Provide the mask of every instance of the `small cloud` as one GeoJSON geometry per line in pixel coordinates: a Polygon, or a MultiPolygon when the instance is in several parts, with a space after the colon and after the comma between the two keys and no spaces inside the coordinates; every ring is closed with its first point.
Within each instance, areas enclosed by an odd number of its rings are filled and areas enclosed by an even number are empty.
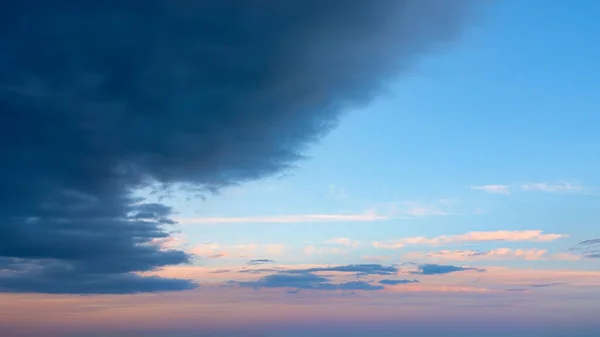
{"type": "MultiPolygon", "coordinates": [[[[307,269],[298,271],[303,272],[326,272],[330,271],[337,272],[342,272],[355,273],[360,276],[373,275],[393,275],[398,272],[398,268],[391,266],[386,266],[379,264],[351,264],[349,265],[345,265],[328,267],[312,268],[307,269]]],[[[299,272],[297,271],[289,271],[292,272],[299,272]]]]}
{"type": "Polygon", "coordinates": [[[225,252],[221,253],[220,253],[207,256],[207,258],[212,259],[217,259],[226,257],[229,255],[225,252]]]}
{"type": "Polygon", "coordinates": [[[236,282],[240,287],[261,288],[296,288],[296,290],[302,289],[323,290],[363,290],[367,291],[374,290],[380,290],[384,287],[377,285],[373,285],[367,282],[360,281],[356,281],[341,283],[332,283],[330,279],[326,277],[313,274],[309,272],[296,273],[286,272],[266,276],[257,281],[249,282],[236,282]]]}
{"type": "Polygon", "coordinates": [[[350,195],[345,188],[341,188],[333,184],[330,184],[328,190],[327,199],[334,200],[346,200],[350,198],[350,195]]]}
{"type": "Polygon", "coordinates": [[[406,211],[407,214],[412,216],[419,217],[435,216],[446,215],[447,213],[435,207],[427,206],[421,206],[417,205],[412,207],[406,211]]]}
{"type": "Polygon", "coordinates": [[[358,241],[354,241],[349,238],[337,238],[333,239],[325,241],[326,244],[334,244],[346,246],[351,247],[357,247],[359,243],[358,241]]]}
{"type": "Polygon", "coordinates": [[[282,244],[268,244],[264,245],[252,244],[224,245],[213,243],[204,243],[197,245],[190,250],[190,253],[194,255],[211,259],[224,258],[222,257],[243,258],[251,258],[257,255],[281,255],[284,251],[286,247],[282,244]]]}
{"type": "Polygon", "coordinates": [[[512,292],[525,292],[529,291],[529,289],[523,288],[509,288],[511,289],[506,289],[503,291],[512,292]]]}
{"type": "Polygon", "coordinates": [[[242,269],[237,272],[239,273],[258,274],[270,273],[280,271],[280,269],[272,268],[262,268],[260,269],[242,269]]]}
{"type": "Polygon", "coordinates": [[[542,183],[529,183],[521,185],[521,189],[525,191],[537,191],[553,193],[560,192],[573,192],[580,191],[584,188],[582,186],[566,182],[556,184],[542,183]]]}
{"type": "Polygon", "coordinates": [[[402,284],[419,283],[419,281],[417,280],[410,280],[404,279],[398,280],[388,279],[384,279],[378,282],[381,284],[386,285],[397,285],[402,284]]]}
{"type": "Polygon", "coordinates": [[[418,270],[409,272],[412,274],[421,275],[436,275],[445,274],[462,271],[475,271],[482,272],[486,270],[469,267],[463,267],[450,265],[428,264],[423,264],[418,266],[418,270]]]}
{"type": "Polygon", "coordinates": [[[307,255],[332,255],[343,254],[347,251],[346,250],[339,247],[317,247],[314,245],[309,245],[304,248],[304,253],[307,255]]]}
{"type": "Polygon", "coordinates": [[[268,259],[255,259],[248,261],[247,265],[258,265],[274,263],[275,261],[268,259]]]}
{"type": "Polygon", "coordinates": [[[264,252],[268,255],[280,255],[284,253],[285,249],[285,245],[283,244],[269,244],[264,246],[264,252]]]}
{"type": "Polygon", "coordinates": [[[363,260],[368,261],[378,262],[385,261],[389,260],[391,258],[388,256],[365,256],[364,255],[363,260]]]}
{"type": "Polygon", "coordinates": [[[506,195],[510,194],[509,186],[507,185],[483,185],[481,186],[471,186],[471,189],[479,190],[484,191],[491,194],[502,194],[506,195]]]}
{"type": "Polygon", "coordinates": [[[531,287],[534,288],[550,287],[552,286],[561,285],[565,283],[559,282],[555,282],[555,283],[537,284],[532,284],[531,287]]]}

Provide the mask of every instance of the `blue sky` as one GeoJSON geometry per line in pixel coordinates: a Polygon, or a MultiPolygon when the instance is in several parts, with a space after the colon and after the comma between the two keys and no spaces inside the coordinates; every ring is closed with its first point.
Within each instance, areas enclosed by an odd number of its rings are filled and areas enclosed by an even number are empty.
{"type": "MultiPolygon", "coordinates": [[[[324,241],[340,238],[366,242],[406,237],[460,234],[471,231],[530,230],[567,234],[569,238],[539,244],[526,242],[502,243],[502,247],[547,249],[553,252],[564,252],[580,241],[597,236],[599,171],[598,148],[600,141],[595,132],[599,123],[597,90],[600,86],[597,61],[600,48],[594,47],[589,38],[600,33],[600,25],[594,21],[600,5],[590,1],[571,6],[564,2],[533,2],[505,1],[491,4],[465,33],[459,45],[445,52],[421,59],[410,73],[391,85],[389,91],[368,107],[351,111],[341,119],[339,127],[306,152],[307,159],[298,163],[297,168],[281,176],[241,185],[204,200],[177,198],[171,202],[183,218],[216,217],[250,217],[313,214],[360,214],[371,210],[390,216],[390,220],[351,222],[346,221],[287,223],[245,223],[186,225],[181,228],[188,241],[227,244],[284,244],[295,252],[310,244],[322,247],[324,241]],[[510,194],[495,194],[471,188],[486,185],[506,185],[510,194]],[[524,190],[526,184],[547,184],[546,189],[524,190]],[[423,208],[425,213],[415,216],[401,212],[423,208]],[[568,186],[566,191],[551,191],[560,187],[568,186]]],[[[341,263],[382,253],[367,245],[348,255],[319,257],[329,263],[341,263]]],[[[597,268],[597,261],[580,261],[570,266],[581,268],[597,268]]],[[[477,250],[498,247],[496,242],[477,244],[477,250]]],[[[285,259],[303,260],[308,257],[292,255],[285,259]]],[[[554,262],[550,267],[563,267],[565,262],[554,262]]]]}

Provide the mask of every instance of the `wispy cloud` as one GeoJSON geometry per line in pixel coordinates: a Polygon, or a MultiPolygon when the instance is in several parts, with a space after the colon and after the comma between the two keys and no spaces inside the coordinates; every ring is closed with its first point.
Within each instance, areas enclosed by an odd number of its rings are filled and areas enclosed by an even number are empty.
{"type": "Polygon", "coordinates": [[[180,218],[176,219],[179,223],[186,224],[223,224],[246,223],[300,223],[323,222],[363,222],[389,220],[390,216],[386,215],[382,215],[373,210],[369,210],[359,214],[307,214],[285,215],[263,216],[237,217],[217,217],[195,218],[180,218]]]}
{"type": "Polygon", "coordinates": [[[512,190],[530,191],[534,191],[550,193],[571,192],[583,191],[584,187],[578,184],[567,182],[552,183],[540,182],[533,182],[531,183],[515,184],[509,185],[493,184],[487,185],[471,186],[471,189],[483,191],[492,194],[499,194],[510,195],[512,190]]]}
{"type": "Polygon", "coordinates": [[[355,241],[349,238],[336,238],[329,240],[325,241],[326,244],[332,244],[341,245],[349,247],[357,247],[359,243],[358,241],[355,241]]]}
{"type": "Polygon", "coordinates": [[[411,216],[420,217],[446,215],[447,213],[436,207],[430,206],[425,206],[415,205],[407,210],[406,213],[411,216]]]}
{"type": "Polygon", "coordinates": [[[204,258],[215,259],[228,257],[235,258],[250,258],[259,255],[268,256],[281,255],[284,251],[286,247],[282,244],[265,244],[263,245],[255,244],[223,245],[215,243],[202,243],[204,244],[199,244],[190,249],[190,253],[204,258]]]}
{"type": "Polygon", "coordinates": [[[575,247],[569,250],[585,258],[596,258],[600,259],[600,239],[592,239],[586,240],[581,242],[575,247]]]}
{"type": "Polygon", "coordinates": [[[507,185],[487,185],[471,186],[472,189],[482,191],[493,194],[502,194],[506,195],[511,194],[511,190],[517,190],[535,192],[533,191],[550,193],[571,192],[575,192],[582,191],[584,188],[580,185],[568,182],[552,183],[536,182],[534,183],[517,184],[507,185]]]}
{"type": "Polygon", "coordinates": [[[410,245],[441,245],[461,243],[486,242],[489,241],[507,241],[516,242],[520,241],[541,242],[553,241],[562,238],[568,237],[568,235],[562,234],[546,234],[539,230],[516,230],[514,231],[475,231],[457,235],[446,235],[435,237],[416,237],[404,238],[392,241],[377,241],[372,243],[375,248],[386,249],[398,249],[410,245]]]}
{"type": "Polygon", "coordinates": [[[440,216],[447,215],[447,213],[444,209],[448,208],[452,203],[452,200],[448,199],[441,199],[431,203],[426,203],[411,201],[396,203],[393,206],[395,213],[406,216],[415,217],[423,217],[440,216]]]}
{"type": "Polygon", "coordinates": [[[266,276],[257,281],[245,282],[236,282],[240,287],[261,288],[291,288],[300,289],[323,290],[361,290],[365,291],[382,290],[384,287],[380,285],[374,285],[368,282],[360,281],[354,281],[339,283],[334,283],[327,277],[315,275],[311,273],[292,274],[285,272],[266,276]]]}
{"type": "Polygon", "coordinates": [[[449,265],[429,264],[423,264],[418,266],[418,269],[415,271],[410,271],[411,274],[420,275],[436,275],[453,273],[463,271],[475,271],[482,272],[486,270],[470,267],[465,267],[449,265]]]}
{"type": "Polygon", "coordinates": [[[580,258],[577,255],[565,253],[549,254],[546,249],[538,249],[534,248],[530,249],[521,249],[499,248],[486,251],[470,250],[444,250],[436,252],[425,253],[415,252],[404,255],[406,259],[424,259],[428,258],[435,259],[440,259],[456,261],[473,260],[576,260],[580,258]]]}
{"type": "Polygon", "coordinates": [[[419,281],[417,280],[397,279],[382,279],[384,280],[380,280],[379,283],[385,285],[397,285],[402,284],[419,283],[419,281]]]}
{"type": "Polygon", "coordinates": [[[307,255],[332,255],[343,254],[347,252],[347,250],[341,247],[318,247],[315,245],[309,245],[304,248],[304,253],[307,255]]]}
{"type": "Polygon", "coordinates": [[[330,184],[328,190],[327,199],[334,200],[345,200],[350,198],[350,194],[348,193],[346,189],[337,186],[333,184],[330,184]]]}
{"type": "Polygon", "coordinates": [[[507,195],[510,194],[509,186],[507,185],[483,185],[481,186],[471,186],[472,189],[485,191],[485,192],[493,194],[503,194],[507,195]]]}
{"type": "Polygon", "coordinates": [[[270,264],[275,262],[275,261],[268,259],[255,259],[248,261],[247,265],[255,265],[270,264]]]}
{"type": "Polygon", "coordinates": [[[390,257],[388,256],[365,256],[364,255],[363,260],[368,261],[377,262],[386,261],[390,259],[390,257]]]}
{"type": "Polygon", "coordinates": [[[556,183],[558,184],[542,183],[531,183],[521,184],[521,188],[526,191],[530,191],[553,192],[571,192],[580,191],[584,188],[582,186],[566,182],[556,183]]]}

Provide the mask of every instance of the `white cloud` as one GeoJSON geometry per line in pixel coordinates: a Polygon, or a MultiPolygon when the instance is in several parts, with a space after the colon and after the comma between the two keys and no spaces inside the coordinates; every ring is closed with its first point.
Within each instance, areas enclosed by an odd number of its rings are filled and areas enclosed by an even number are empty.
{"type": "Polygon", "coordinates": [[[307,255],[333,255],[342,254],[346,253],[346,250],[339,247],[318,247],[314,245],[309,245],[304,248],[304,253],[307,255]]]}
{"type": "Polygon", "coordinates": [[[471,186],[472,189],[484,191],[488,193],[495,194],[502,194],[507,195],[511,193],[511,189],[519,189],[523,191],[535,191],[551,193],[566,192],[575,192],[583,190],[583,187],[577,184],[566,182],[554,183],[537,182],[533,183],[529,183],[512,185],[489,185],[471,186]]]}
{"type": "Polygon", "coordinates": [[[329,240],[328,240],[323,243],[330,244],[334,244],[346,246],[351,247],[357,247],[359,243],[358,241],[355,241],[349,238],[337,238],[329,240]]]}
{"type": "Polygon", "coordinates": [[[510,194],[509,186],[507,185],[483,185],[481,186],[471,186],[472,189],[485,191],[485,192],[493,194],[503,194],[507,195],[510,194]]]}
{"type": "Polygon", "coordinates": [[[411,215],[417,217],[433,216],[438,215],[445,215],[447,214],[443,211],[435,207],[417,205],[410,208],[405,212],[409,215],[411,215]]]}
{"type": "Polygon", "coordinates": [[[360,214],[308,214],[286,215],[264,216],[238,217],[217,217],[195,218],[178,218],[177,221],[183,224],[221,224],[244,223],[299,223],[322,222],[363,222],[389,220],[389,216],[379,214],[373,210],[368,210],[360,214]]]}
{"type": "Polygon", "coordinates": [[[440,245],[462,243],[497,241],[507,241],[516,242],[520,241],[541,242],[553,241],[562,238],[568,237],[568,235],[560,234],[546,234],[539,230],[522,230],[508,231],[503,230],[499,231],[475,231],[457,235],[444,235],[436,237],[417,237],[403,238],[398,240],[382,242],[382,241],[373,242],[374,248],[387,249],[396,249],[401,248],[407,245],[440,245]]]}
{"type": "Polygon", "coordinates": [[[521,188],[526,191],[533,191],[550,192],[548,193],[555,192],[571,192],[580,191],[583,189],[582,186],[566,182],[556,184],[542,183],[529,183],[521,185],[521,188]]]}

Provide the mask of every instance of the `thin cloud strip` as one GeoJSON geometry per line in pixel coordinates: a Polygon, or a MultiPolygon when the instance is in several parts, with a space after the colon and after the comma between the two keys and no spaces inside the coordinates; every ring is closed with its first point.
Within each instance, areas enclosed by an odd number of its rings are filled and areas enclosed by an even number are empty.
{"type": "Polygon", "coordinates": [[[439,259],[455,261],[478,260],[520,260],[539,261],[544,260],[567,261],[577,260],[581,258],[573,254],[564,253],[548,254],[548,250],[535,248],[529,249],[520,249],[498,248],[486,251],[472,250],[442,250],[437,252],[423,253],[416,252],[405,255],[406,258],[415,259],[439,259]]]}
{"type": "Polygon", "coordinates": [[[382,221],[389,220],[391,217],[384,215],[380,215],[373,211],[369,211],[361,214],[307,214],[287,215],[265,216],[237,217],[217,217],[195,218],[182,218],[176,219],[179,223],[191,225],[194,224],[225,224],[248,223],[300,223],[323,222],[359,222],[382,221]]]}
{"type": "Polygon", "coordinates": [[[418,237],[404,238],[393,241],[377,241],[372,243],[375,248],[384,249],[398,249],[408,245],[430,245],[434,246],[452,244],[495,241],[518,242],[526,241],[533,242],[548,242],[567,237],[565,234],[544,233],[540,230],[521,230],[509,231],[504,230],[500,231],[475,231],[457,235],[444,235],[436,237],[418,237]]]}
{"type": "Polygon", "coordinates": [[[539,182],[532,183],[528,183],[508,185],[495,184],[471,186],[471,189],[483,191],[490,194],[497,194],[510,195],[512,190],[519,190],[529,192],[561,193],[582,191],[584,187],[580,185],[568,182],[551,183],[539,182]]]}
{"type": "Polygon", "coordinates": [[[491,194],[503,194],[507,195],[510,194],[509,187],[508,185],[484,185],[480,186],[471,186],[471,189],[484,191],[491,194]]]}

